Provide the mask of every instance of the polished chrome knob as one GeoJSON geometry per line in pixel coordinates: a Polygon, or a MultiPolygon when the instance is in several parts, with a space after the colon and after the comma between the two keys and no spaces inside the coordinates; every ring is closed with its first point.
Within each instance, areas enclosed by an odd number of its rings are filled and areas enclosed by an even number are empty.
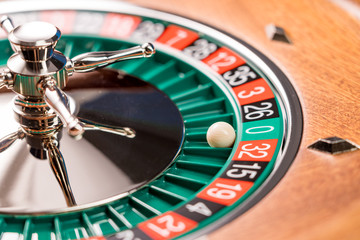
{"type": "Polygon", "coordinates": [[[52,24],[45,22],[36,21],[32,22],[26,23],[15,28],[10,32],[8,38],[14,51],[20,54],[23,59],[27,61],[34,62],[44,61],[48,59],[52,56],[57,43],[61,35],[60,30],[52,24]]]}

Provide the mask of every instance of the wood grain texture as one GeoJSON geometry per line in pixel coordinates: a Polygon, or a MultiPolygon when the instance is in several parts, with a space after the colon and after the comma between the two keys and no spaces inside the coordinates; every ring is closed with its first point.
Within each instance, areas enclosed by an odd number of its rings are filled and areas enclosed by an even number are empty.
{"type": "MultiPolygon", "coordinates": [[[[209,239],[360,239],[360,151],[334,156],[306,149],[315,139],[333,136],[346,138],[360,145],[360,21],[333,2],[324,0],[240,0],[195,0],[191,1],[181,0],[176,1],[162,0],[130,0],[135,4],[175,13],[207,23],[232,34],[250,43],[271,59],[285,72],[298,92],[304,112],[304,133],[299,153],[289,171],[276,187],[261,201],[254,207],[238,218],[209,235],[209,239]],[[284,28],[292,41],[291,45],[267,39],[264,29],[268,23],[273,23],[284,28]]],[[[360,1],[356,0],[351,3],[359,7],[360,1]]]]}

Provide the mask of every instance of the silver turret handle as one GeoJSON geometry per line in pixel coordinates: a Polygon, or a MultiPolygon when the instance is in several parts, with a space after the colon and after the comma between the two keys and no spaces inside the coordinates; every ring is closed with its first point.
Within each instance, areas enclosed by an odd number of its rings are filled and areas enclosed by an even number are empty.
{"type": "Polygon", "coordinates": [[[99,68],[105,67],[109,65],[120,61],[138,58],[151,57],[155,52],[154,46],[150,43],[145,43],[145,44],[124,50],[112,51],[91,52],[78,55],[71,59],[67,67],[67,71],[71,74],[73,72],[88,72],[93,71],[99,68]]]}
{"type": "Polygon", "coordinates": [[[122,136],[129,138],[133,138],[136,136],[136,132],[132,128],[126,127],[116,127],[108,125],[97,123],[91,121],[86,119],[82,119],[80,118],[81,123],[82,123],[85,130],[97,130],[114,134],[122,136]]]}
{"type": "Polygon", "coordinates": [[[79,121],[71,112],[68,105],[68,101],[65,93],[56,86],[56,82],[52,78],[44,79],[40,86],[43,90],[45,99],[45,101],[58,115],[67,128],[69,135],[77,139],[80,139],[85,130],[82,125],[79,121]]]}
{"type": "Polygon", "coordinates": [[[25,138],[26,135],[25,134],[20,128],[18,131],[10,134],[6,136],[1,139],[0,140],[0,153],[8,149],[16,140],[25,138]]]}
{"type": "Polygon", "coordinates": [[[9,34],[14,28],[13,22],[12,21],[9,17],[5,15],[6,16],[2,16],[0,20],[0,26],[9,34]]]}
{"type": "Polygon", "coordinates": [[[57,146],[56,141],[49,139],[44,142],[44,147],[47,149],[47,153],[51,168],[60,186],[65,198],[66,202],[69,207],[77,205],[70,183],[65,163],[64,159],[58,147],[57,146]]]}

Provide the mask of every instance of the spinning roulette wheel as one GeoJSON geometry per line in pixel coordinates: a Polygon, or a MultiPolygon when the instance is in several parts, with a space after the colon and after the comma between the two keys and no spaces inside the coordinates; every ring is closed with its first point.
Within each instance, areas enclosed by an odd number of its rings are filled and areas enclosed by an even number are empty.
{"type": "Polygon", "coordinates": [[[12,18],[2,18],[3,30],[0,41],[2,73],[0,95],[1,100],[0,185],[0,239],[157,239],[190,238],[228,239],[357,238],[360,234],[360,191],[356,184],[360,177],[359,151],[356,143],[360,143],[359,106],[360,50],[359,3],[348,1],[173,1],[158,0],[150,2],[139,0],[131,2],[143,7],[115,1],[57,2],[1,2],[1,14],[12,18]],[[225,121],[228,130],[217,131],[209,126],[223,126],[225,121]],[[215,135],[215,144],[209,139],[206,135],[215,135]],[[235,133],[236,139],[228,136],[235,133]]]}

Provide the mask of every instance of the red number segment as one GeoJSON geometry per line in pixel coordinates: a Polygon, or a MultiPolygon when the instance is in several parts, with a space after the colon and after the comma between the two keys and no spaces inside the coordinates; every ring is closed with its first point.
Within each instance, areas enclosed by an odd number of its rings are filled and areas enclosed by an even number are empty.
{"type": "Polygon", "coordinates": [[[152,238],[157,240],[170,239],[175,237],[185,232],[189,231],[197,226],[196,222],[178,214],[174,212],[167,212],[167,213],[151,219],[145,222],[139,224],[138,227],[140,229],[152,238]]]}
{"type": "Polygon", "coordinates": [[[103,27],[100,34],[104,36],[119,38],[126,38],[130,37],[130,36],[137,27],[141,21],[140,17],[124,15],[115,13],[110,13],[106,16],[103,27]]]}
{"type": "Polygon", "coordinates": [[[221,47],[216,51],[206,58],[202,60],[203,62],[212,68],[212,69],[220,74],[235,68],[241,65],[246,63],[246,61],[236,53],[225,47],[221,47]]]}
{"type": "Polygon", "coordinates": [[[240,105],[244,105],[256,102],[262,101],[267,99],[274,98],[274,95],[270,87],[265,80],[261,78],[261,79],[256,80],[233,88],[233,90],[237,97],[240,103],[240,105]]]}
{"type": "Polygon", "coordinates": [[[238,200],[253,186],[253,183],[244,181],[230,179],[218,178],[207,187],[198,194],[197,197],[227,206],[234,204],[238,200]]]}
{"type": "Polygon", "coordinates": [[[41,14],[40,19],[43,21],[48,22],[54,25],[60,29],[63,34],[67,34],[72,32],[73,24],[75,20],[76,12],[74,11],[42,11],[41,14]]]}
{"type": "Polygon", "coordinates": [[[244,141],[240,142],[239,146],[238,146],[234,156],[232,160],[237,160],[252,161],[250,160],[259,161],[265,161],[270,162],[274,154],[277,144],[278,139],[268,139],[266,140],[262,140],[244,141]]]}
{"type": "Polygon", "coordinates": [[[170,46],[173,48],[181,50],[188,46],[198,38],[198,34],[190,30],[173,25],[169,25],[166,29],[162,35],[157,39],[157,42],[170,46]]]}

